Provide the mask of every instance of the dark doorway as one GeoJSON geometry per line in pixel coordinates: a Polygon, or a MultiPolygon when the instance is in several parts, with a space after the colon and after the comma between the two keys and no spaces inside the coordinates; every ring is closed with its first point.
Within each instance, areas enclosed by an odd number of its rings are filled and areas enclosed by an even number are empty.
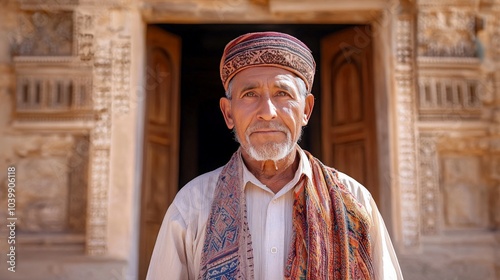
{"type": "Polygon", "coordinates": [[[239,145],[234,141],[232,132],[227,129],[219,109],[219,99],[224,96],[224,91],[219,75],[219,63],[225,45],[231,40],[242,34],[249,32],[268,31],[275,31],[284,32],[297,37],[310,47],[317,64],[317,71],[312,92],[316,98],[316,103],[310,123],[305,129],[300,145],[321,159],[321,151],[320,72],[320,42],[322,37],[348,27],[347,25],[315,24],[238,24],[234,25],[204,24],[163,24],[158,26],[181,37],[182,44],[181,67],[181,84],[180,88],[181,102],[180,142],[179,165],[179,187],[185,185],[188,181],[205,172],[213,170],[225,164],[239,145]]]}

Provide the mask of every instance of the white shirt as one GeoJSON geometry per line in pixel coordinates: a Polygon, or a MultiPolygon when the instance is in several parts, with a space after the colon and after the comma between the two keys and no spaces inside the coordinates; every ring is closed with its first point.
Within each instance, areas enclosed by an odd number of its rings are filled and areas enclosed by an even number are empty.
{"type": "MultiPolygon", "coordinates": [[[[197,279],[199,271],[207,221],[211,208],[214,192],[222,167],[197,177],[181,189],[168,209],[158,235],[148,271],[147,280],[178,279],[197,279]]],[[[279,192],[275,194],[258,180],[243,164],[243,176],[247,206],[248,222],[252,240],[255,279],[283,279],[285,266],[292,235],[293,188],[303,174],[312,179],[312,173],[311,166],[304,152],[300,149],[300,164],[293,180],[283,187],[279,192]]],[[[339,178],[342,182],[366,209],[372,220],[370,235],[372,244],[374,267],[376,278],[382,280],[403,279],[394,249],[382,218],[371,195],[366,188],[350,177],[339,172],[339,178]]]]}

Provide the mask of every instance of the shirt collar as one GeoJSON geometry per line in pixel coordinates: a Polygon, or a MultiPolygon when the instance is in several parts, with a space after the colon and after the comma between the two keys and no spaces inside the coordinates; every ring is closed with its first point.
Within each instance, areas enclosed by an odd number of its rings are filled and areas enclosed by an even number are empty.
{"type": "MultiPolygon", "coordinates": [[[[295,186],[304,174],[308,179],[312,181],[312,169],[308,158],[304,151],[296,144],[296,151],[298,152],[300,161],[296,172],[293,179],[283,187],[277,195],[281,193],[286,192],[295,186]]],[[[262,183],[249,171],[244,162],[240,152],[240,160],[242,164],[243,170],[243,187],[245,188],[248,182],[249,182],[263,189],[270,190],[262,183]]]]}

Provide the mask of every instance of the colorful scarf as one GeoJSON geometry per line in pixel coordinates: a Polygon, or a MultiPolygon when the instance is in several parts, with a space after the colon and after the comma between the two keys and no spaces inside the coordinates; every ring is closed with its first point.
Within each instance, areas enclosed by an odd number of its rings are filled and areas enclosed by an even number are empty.
{"type": "MultiPolygon", "coordinates": [[[[317,159],[306,152],[312,168],[312,184],[304,175],[299,182],[298,189],[295,193],[293,209],[293,234],[290,252],[285,269],[285,279],[374,279],[369,234],[370,220],[364,207],[358,203],[354,197],[340,181],[335,170],[325,166],[317,159]]],[[[244,189],[242,185],[242,169],[239,150],[237,151],[223,169],[219,176],[212,205],[207,224],[206,233],[201,261],[200,279],[254,279],[251,237],[248,225],[244,189]]]]}

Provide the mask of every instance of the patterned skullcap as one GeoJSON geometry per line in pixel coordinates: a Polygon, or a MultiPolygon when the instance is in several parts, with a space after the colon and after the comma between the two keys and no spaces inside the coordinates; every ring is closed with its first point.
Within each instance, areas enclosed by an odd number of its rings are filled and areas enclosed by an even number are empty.
{"type": "Polygon", "coordinates": [[[227,91],[230,80],[239,72],[250,67],[259,66],[274,66],[282,68],[292,72],[305,81],[308,92],[310,91],[313,83],[316,64],[309,48],[302,42],[296,38],[287,34],[276,32],[260,32],[256,33],[250,33],[242,35],[233,40],[226,45],[220,64],[220,74],[225,90],[227,91]]]}

